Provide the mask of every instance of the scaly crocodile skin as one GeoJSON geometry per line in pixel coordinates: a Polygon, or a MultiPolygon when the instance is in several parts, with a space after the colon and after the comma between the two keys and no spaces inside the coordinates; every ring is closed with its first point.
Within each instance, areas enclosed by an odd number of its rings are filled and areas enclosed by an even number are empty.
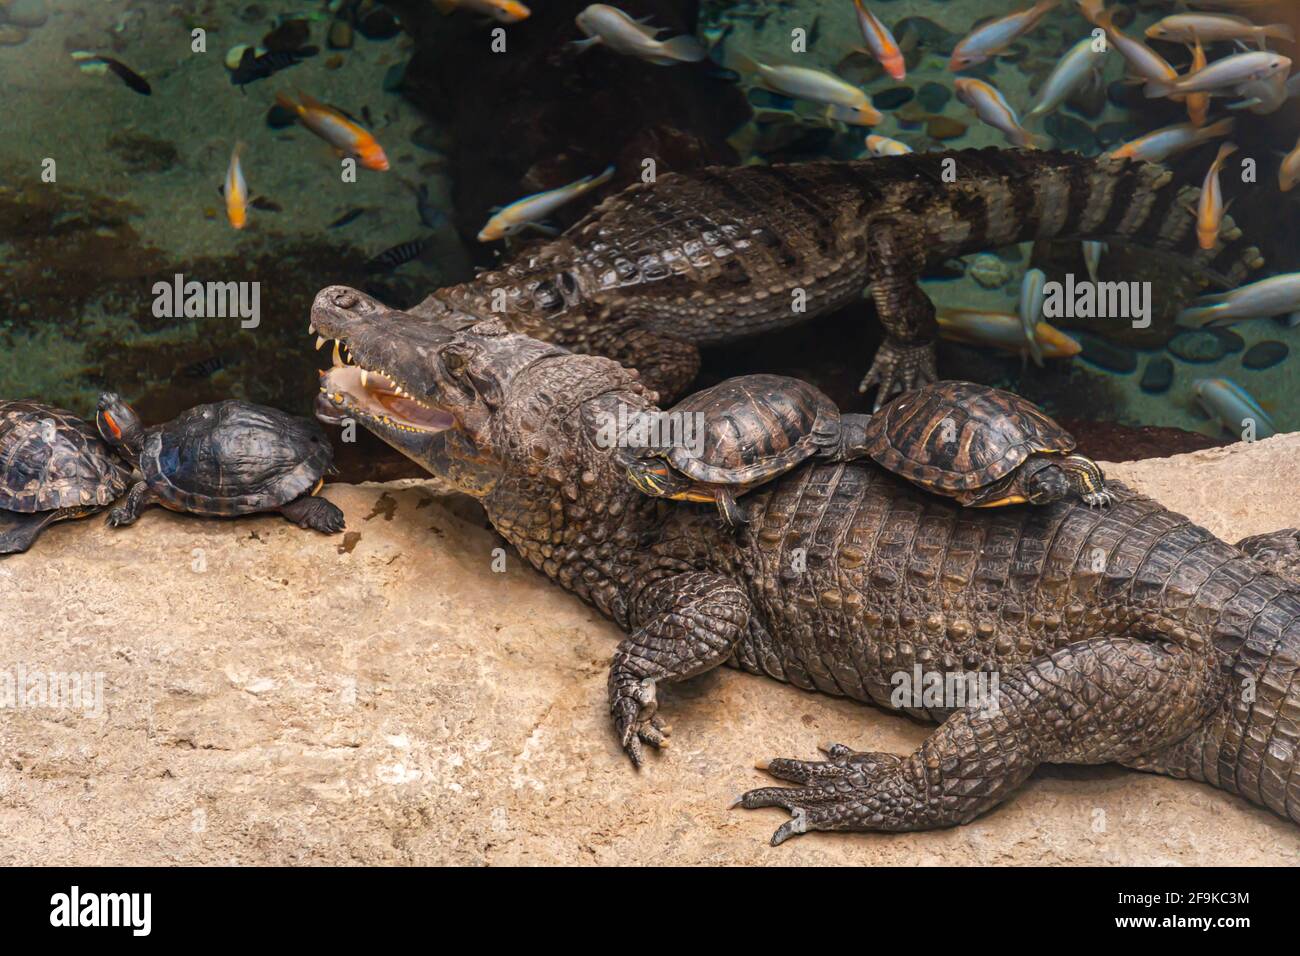
{"type": "Polygon", "coordinates": [[[1113,483],[1114,504],[1101,511],[1074,499],[1037,507],[966,509],[915,487],[869,462],[806,463],[739,500],[749,523],[734,534],[724,530],[711,506],[660,502],[633,490],[601,430],[611,417],[654,409],[642,384],[612,361],[560,352],[491,323],[453,332],[381,307],[350,289],[329,289],[319,295],[312,317],[325,336],[342,336],[360,363],[379,367],[456,418],[455,430],[433,434],[392,430],[372,418],[363,423],[444,478],[473,463],[476,478],[461,485],[481,498],[492,524],[533,566],[619,623],[628,635],[615,651],[609,682],[611,712],[618,737],[635,764],[664,739],[659,690],[725,663],[793,684],[943,721],[916,753],[905,757],[832,748],[826,762],[772,761],[767,769],[800,787],[751,791],[739,800],[744,807],[783,806],[793,814],[773,840],[808,830],[907,830],[964,823],[1006,797],[1042,762],[1118,763],[1205,780],[1300,822],[1300,684],[1300,538],[1294,530],[1244,542],[1269,568],[1148,498],[1113,483]],[[941,675],[997,674],[990,701],[891,700],[895,679],[916,669],[941,675]]]}
{"type": "MultiPolygon", "coordinates": [[[[667,173],[651,184],[636,184],[607,199],[564,235],[535,247],[465,284],[436,291],[411,314],[437,316],[456,310],[480,317],[495,315],[517,331],[579,351],[605,355],[637,369],[665,400],[681,393],[698,370],[697,346],[721,344],[801,322],[856,301],[868,285],[891,347],[904,354],[924,346],[932,366],[936,327],[933,307],[916,282],[924,270],[952,257],[1040,238],[1067,237],[1126,240],[1175,252],[1228,284],[1236,284],[1262,262],[1258,249],[1246,247],[1229,221],[1223,234],[1235,236],[1205,253],[1198,248],[1189,208],[1199,190],[1172,188],[1170,173],[1158,166],[1045,151],[986,149],[914,154],[857,161],[713,168],[687,174],[667,173]]],[[[884,391],[902,391],[900,380],[884,391]]]]}

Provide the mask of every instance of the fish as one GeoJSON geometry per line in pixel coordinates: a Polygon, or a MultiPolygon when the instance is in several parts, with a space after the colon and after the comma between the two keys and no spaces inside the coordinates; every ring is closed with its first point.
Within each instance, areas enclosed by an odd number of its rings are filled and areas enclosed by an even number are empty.
{"type": "Polygon", "coordinates": [[[1245,99],[1226,105],[1229,110],[1248,110],[1255,115],[1266,115],[1276,112],[1293,96],[1300,92],[1300,87],[1293,89],[1291,84],[1281,72],[1272,76],[1249,82],[1236,88],[1233,93],[1245,99]]]}
{"type": "Polygon", "coordinates": [[[862,90],[831,73],[807,67],[763,64],[742,53],[736,56],[743,70],[755,74],[759,83],[771,91],[795,98],[824,104],[831,108],[827,111],[828,117],[856,125],[877,125],[883,120],[883,115],[872,105],[870,97],[862,90]]]}
{"type": "Polygon", "coordinates": [[[253,47],[244,50],[237,66],[231,72],[231,84],[242,87],[255,81],[267,78],[283,70],[299,64],[304,58],[301,51],[292,52],[286,51],[264,53],[259,57],[253,47]]]}
{"type": "MultiPolygon", "coordinates": [[[[1204,126],[1208,118],[1211,98],[1208,93],[1197,93],[1186,96],[1186,107],[1189,119],[1192,125],[1199,127],[1204,126]]],[[[1208,62],[1202,42],[1197,39],[1193,48],[1191,70],[1195,72],[1205,68],[1208,62]]]]}
{"type": "Polygon", "coordinates": [[[1254,439],[1270,438],[1278,432],[1276,426],[1271,418],[1245,389],[1227,378],[1197,379],[1193,384],[1193,396],[1206,413],[1234,435],[1241,435],[1243,431],[1253,425],[1254,439]]]}
{"type": "Polygon", "coordinates": [[[1200,128],[1190,123],[1180,124],[1162,128],[1116,148],[1104,154],[1106,158],[1129,159],[1158,163],[1174,155],[1214,139],[1231,134],[1236,122],[1230,117],[1200,128]]]}
{"type": "Polygon", "coordinates": [[[1012,145],[1029,148],[1039,148],[1039,139],[1024,129],[1015,111],[999,91],[990,84],[982,80],[962,77],[955,80],[957,98],[974,112],[980,120],[999,130],[1012,145]]]}
{"type": "Polygon", "coordinates": [[[1200,70],[1188,74],[1176,80],[1152,80],[1147,83],[1145,91],[1146,98],[1153,98],[1199,92],[1220,93],[1250,82],[1261,80],[1279,74],[1288,76],[1292,62],[1289,58],[1273,52],[1258,51],[1233,55],[1217,61],[1200,70]]]}
{"type": "Polygon", "coordinates": [[[867,7],[863,0],[854,0],[859,25],[868,51],[881,65],[891,78],[902,82],[906,77],[906,67],[904,54],[891,32],[867,7]]]}
{"type": "Polygon", "coordinates": [[[1222,168],[1228,157],[1237,152],[1238,148],[1235,143],[1223,143],[1206,176],[1198,204],[1197,215],[1197,233],[1200,249],[1211,250],[1217,244],[1226,207],[1224,203],[1220,175],[1222,168]]]}
{"type": "Polygon", "coordinates": [[[389,170],[389,162],[382,148],[373,135],[338,109],[322,104],[300,91],[300,104],[284,93],[277,93],[276,101],[282,107],[295,113],[302,125],[338,150],[356,157],[363,167],[377,171],[389,170]]]}
{"type": "Polygon", "coordinates": [[[1018,313],[1029,354],[1039,368],[1043,367],[1043,351],[1037,339],[1036,331],[1042,316],[1046,275],[1041,269],[1034,268],[1026,271],[1022,282],[1018,306],[1018,313]]]}
{"type": "Polygon", "coordinates": [[[366,210],[363,208],[354,208],[347,211],[329,224],[327,228],[340,228],[349,224],[361,216],[366,210]]]}
{"type": "Polygon", "coordinates": [[[153,90],[146,79],[117,59],[111,56],[94,54],[86,51],[73,51],[71,57],[78,62],[79,68],[84,72],[92,73],[109,71],[121,79],[126,86],[141,95],[150,96],[153,90]]]}
{"type": "Polygon", "coordinates": [[[365,271],[369,274],[392,271],[404,264],[414,260],[420,256],[429,245],[429,240],[424,238],[404,242],[389,248],[370,259],[365,266],[365,271]]]}
{"type": "Polygon", "coordinates": [[[567,185],[527,196],[497,210],[477,235],[479,242],[491,242],[515,234],[524,228],[545,218],[564,205],[610,181],[615,173],[615,166],[611,165],[598,175],[585,177],[567,185]]]}
{"type": "Polygon", "coordinates": [[[865,138],[865,146],[872,155],[877,157],[902,155],[914,152],[913,148],[897,140],[873,133],[865,138]]]}
{"type": "Polygon", "coordinates": [[[215,355],[186,365],[181,371],[183,376],[188,379],[195,380],[206,379],[227,367],[231,363],[231,359],[222,355],[215,355]]]}
{"type": "Polygon", "coordinates": [[[568,48],[581,52],[599,44],[617,53],[632,56],[655,65],[667,66],[687,62],[697,62],[707,58],[708,52],[704,44],[694,36],[680,35],[663,42],[655,37],[664,30],[634,19],[621,9],[604,4],[591,4],[576,14],[575,23],[587,38],[568,43],[568,48]]]}
{"type": "Polygon", "coordinates": [[[1101,241],[1086,240],[1082,242],[1083,254],[1085,265],[1088,272],[1090,281],[1095,285],[1098,281],[1100,262],[1103,256],[1108,250],[1108,243],[1101,241]]]}
{"type": "Polygon", "coordinates": [[[1183,310],[1177,317],[1178,324],[1195,327],[1222,326],[1248,320],[1290,314],[1300,310],[1300,271],[1272,277],[1222,293],[1199,298],[1194,305],[1183,310]]]}
{"type": "Polygon", "coordinates": [[[529,8],[515,0],[434,0],[434,5],[444,16],[460,9],[486,15],[498,22],[508,24],[520,22],[531,15],[529,8]]]}
{"type": "MultiPolygon", "coordinates": [[[[936,316],[940,337],[946,340],[975,346],[992,347],[1011,354],[1025,356],[1028,351],[1020,317],[1011,313],[961,309],[939,309],[936,316]]],[[[1082,347],[1079,342],[1044,321],[1039,321],[1035,329],[1035,339],[1044,359],[1068,358],[1081,353],[1082,347]]]]}
{"type": "Polygon", "coordinates": [[[1049,12],[1059,5],[1060,0],[1040,0],[1031,7],[994,20],[976,28],[955,46],[948,67],[955,72],[987,61],[1005,50],[1020,37],[1032,30],[1049,12]]]}
{"type": "Polygon", "coordinates": [[[434,203],[430,197],[427,184],[422,183],[417,186],[402,178],[401,183],[415,195],[418,214],[422,224],[431,229],[439,228],[448,220],[445,212],[434,203]]]}
{"type": "Polygon", "coordinates": [[[1279,184],[1282,192],[1290,192],[1300,181],[1300,141],[1295,148],[1284,157],[1279,172],[1279,184]]]}
{"type": "Polygon", "coordinates": [[[224,185],[223,192],[228,220],[233,228],[241,231],[247,223],[248,195],[247,186],[240,162],[240,155],[244,144],[237,142],[232,152],[224,185]]]}
{"type": "Polygon", "coordinates": [[[1026,122],[1051,113],[1087,83],[1099,80],[1105,59],[1105,52],[1097,52],[1095,40],[1090,36],[1077,43],[1061,60],[1040,89],[1032,107],[1026,114],[1026,122]]]}
{"type": "Polygon", "coordinates": [[[1118,50],[1127,63],[1131,71],[1142,80],[1149,82],[1172,82],[1178,78],[1178,73],[1164,58],[1141,41],[1130,37],[1114,23],[1113,16],[1101,2],[1083,4],[1080,11],[1097,27],[1103,29],[1111,45],[1118,50]]]}
{"type": "Polygon", "coordinates": [[[1276,39],[1295,43],[1295,33],[1290,25],[1283,23],[1259,25],[1246,18],[1232,15],[1186,13],[1170,15],[1147,28],[1145,34],[1148,38],[1190,44],[1198,40],[1203,43],[1252,40],[1262,44],[1269,39],[1276,39]]]}

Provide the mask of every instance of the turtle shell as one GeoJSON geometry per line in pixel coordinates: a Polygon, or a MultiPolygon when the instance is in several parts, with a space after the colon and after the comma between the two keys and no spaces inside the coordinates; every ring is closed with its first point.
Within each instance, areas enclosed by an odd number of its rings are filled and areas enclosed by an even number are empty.
{"type": "Polygon", "coordinates": [[[0,401],[0,509],[24,513],[31,513],[78,507],[101,507],[109,504],[126,490],[130,471],[90,425],[69,411],[40,403],[25,401],[0,401]]]}
{"type": "Polygon", "coordinates": [[[333,450],[318,423],[260,405],[233,400],[194,407],[170,422],[147,430],[139,463],[146,482],[166,506],[191,513],[230,516],[277,508],[310,490],[325,473],[332,470],[333,450]]]}
{"type": "Polygon", "coordinates": [[[1073,437],[1036,406],[1013,393],[974,383],[947,381],[902,394],[875,414],[866,427],[867,454],[886,468],[918,484],[939,492],[953,493],[985,487],[1011,473],[1034,452],[1068,453],[1076,446],[1073,437]]]}
{"type": "Polygon", "coordinates": [[[671,409],[668,414],[699,415],[705,431],[698,455],[691,448],[675,446],[663,455],[674,468],[696,481],[713,484],[742,485],[762,481],[787,471],[838,436],[839,412],[834,403],[818,389],[803,381],[783,376],[760,374],[733,378],[687,397],[671,409]]]}

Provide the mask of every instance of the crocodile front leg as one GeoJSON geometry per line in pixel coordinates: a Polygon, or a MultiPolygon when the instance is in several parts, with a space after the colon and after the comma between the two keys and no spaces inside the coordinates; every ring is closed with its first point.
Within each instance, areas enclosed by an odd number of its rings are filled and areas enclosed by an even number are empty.
{"type": "Polygon", "coordinates": [[[802,786],[750,790],[736,801],[746,809],[779,806],[793,814],[772,836],[773,846],[806,831],[913,831],[966,823],[1008,797],[1041,762],[1093,764],[1130,759],[1183,738],[1203,720],[1222,690],[1210,653],[1164,642],[1114,637],[1075,643],[1028,664],[1003,679],[991,699],[951,715],[911,756],[854,752],[840,745],[830,747],[828,761],[773,760],[765,767],[770,774],[802,786]]]}
{"type": "Polygon", "coordinates": [[[637,768],[643,763],[642,742],[661,748],[668,730],[657,717],[657,683],[682,681],[723,664],[748,626],[751,610],[750,599],[732,579],[710,572],[685,572],[654,582],[639,596],[634,620],[642,622],[616,649],[608,680],[610,707],[619,741],[637,768]]]}
{"type": "Polygon", "coordinates": [[[917,282],[925,260],[914,233],[888,221],[872,224],[868,239],[868,268],[872,283],[870,292],[886,334],[871,367],[859,386],[859,391],[864,393],[874,385],[877,389],[875,411],[895,395],[937,381],[936,342],[938,328],[933,304],[917,282]]]}

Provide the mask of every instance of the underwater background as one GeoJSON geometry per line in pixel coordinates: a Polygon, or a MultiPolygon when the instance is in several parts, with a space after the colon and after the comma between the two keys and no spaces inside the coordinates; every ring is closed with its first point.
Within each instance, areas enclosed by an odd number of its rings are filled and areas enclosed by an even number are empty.
{"type": "MultiPolygon", "coordinates": [[[[195,404],[237,397],[308,415],[328,354],[314,351],[306,330],[311,299],[323,285],[351,284],[396,307],[410,307],[438,287],[466,280],[536,237],[481,243],[476,236],[495,208],[615,166],[612,181],[555,213],[554,226],[570,226],[597,201],[638,178],[647,157],[659,170],[868,156],[864,136],[878,133],[918,150],[1007,145],[1003,134],[980,120],[954,95],[953,48],[982,21],[1032,6],[1030,0],[868,0],[867,5],[891,30],[906,61],[906,79],[895,80],[864,51],[854,0],[711,2],[631,0],[618,8],[673,35],[692,34],[709,48],[709,59],[665,66],[600,48],[578,51],[580,1],[540,0],[507,24],[487,0],[437,6],[429,0],[180,0],[0,0],[0,397],[37,399],[89,415],[100,390],[116,389],[152,424],[195,404]],[[798,64],[828,72],[868,92],[884,120],[871,128],[828,121],[755,80],[751,63],[791,63],[793,30],[807,42],[798,64]],[[390,168],[341,181],[337,154],[277,101],[277,94],[329,104],[369,130],[383,147],[390,168]],[[186,280],[260,283],[260,322],[243,329],[238,318],[156,315],[156,283],[186,280]],[[233,228],[222,189],[237,142],[249,200],[244,228],[233,228]],[[496,28],[504,28],[505,50],[492,48],[496,28]]],[[[1111,247],[1099,262],[1100,280],[1152,282],[1154,313],[1147,329],[1109,318],[1053,320],[1078,346],[1078,354],[1036,363],[973,332],[939,346],[939,375],[1007,387],[1039,403],[1077,434],[1083,452],[1109,460],[1169,454],[1237,439],[1196,402],[1195,381],[1227,378],[1255,399],[1282,432],[1300,429],[1300,331],[1285,314],[1208,329],[1179,326],[1178,313],[1201,289],[1195,272],[1148,250],[1111,247]]],[[[768,371],[809,378],[849,411],[871,407],[855,387],[882,334],[868,303],[784,332],[707,352],[701,386],[733,374],[768,371]]],[[[1300,97],[1262,114],[1214,99],[1214,115],[1236,116],[1232,141],[1259,165],[1256,183],[1223,177],[1231,218],[1268,262],[1258,277],[1300,271],[1296,193],[1278,189],[1278,166],[1300,138],[1300,97]]],[[[1029,128],[1049,146],[1094,156],[1186,118],[1183,103],[1146,97],[1114,53],[1104,57],[1101,77],[1029,128]]],[[[1051,278],[1088,273],[1078,241],[1019,245],[955,261],[923,284],[939,308],[1015,314],[1025,271],[1036,265],[1051,278]]],[[[1022,115],[1064,55],[1093,29],[1072,0],[1066,0],[994,59],[961,73],[993,84],[1022,115]]],[[[366,434],[339,454],[344,478],[379,479],[421,472],[366,434]]],[[[1192,6],[1300,29],[1300,3],[1224,0],[1192,6]]],[[[1130,37],[1186,6],[1172,2],[1117,0],[1109,12],[1130,37]]],[[[1219,147],[1213,140],[1164,160],[1179,182],[1200,186],[1219,147]]],[[[1182,73],[1193,55],[1184,44],[1151,42],[1182,73]]],[[[1223,41],[1206,47],[1213,61],[1241,48],[1223,41]]],[[[1268,47],[1292,57],[1295,44],[1274,37],[1268,47]]]]}

